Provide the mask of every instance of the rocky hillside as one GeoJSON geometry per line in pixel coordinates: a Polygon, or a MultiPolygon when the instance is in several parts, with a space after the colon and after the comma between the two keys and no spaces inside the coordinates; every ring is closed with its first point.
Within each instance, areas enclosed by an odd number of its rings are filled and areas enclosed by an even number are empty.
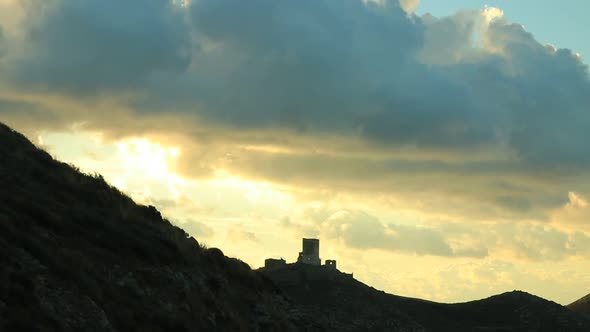
{"type": "Polygon", "coordinates": [[[297,323],[288,314],[290,308],[273,284],[239,260],[225,257],[219,249],[205,249],[194,239],[162,217],[155,207],[137,205],[129,198],[105,182],[101,176],[81,174],[75,167],[56,161],[44,151],[36,147],[23,136],[0,123],[0,263],[0,331],[277,331],[306,329],[307,320],[297,323]]]}
{"type": "Polygon", "coordinates": [[[559,305],[525,293],[513,292],[474,302],[449,305],[389,295],[371,288],[336,270],[294,265],[275,271],[254,271],[241,260],[225,257],[219,249],[205,249],[193,238],[161,216],[155,207],[138,205],[99,176],[83,174],[74,167],[57,161],[18,133],[0,123],[0,297],[0,331],[399,331],[590,331],[590,323],[588,319],[559,305]]]}
{"type": "Polygon", "coordinates": [[[520,331],[525,332],[590,331],[590,323],[589,319],[558,304],[524,292],[516,291],[502,294],[478,301],[454,304],[445,304],[387,294],[353,279],[351,275],[323,267],[295,264],[291,264],[284,268],[267,271],[262,268],[261,272],[268,276],[283,290],[290,300],[300,305],[299,310],[308,315],[315,313],[329,330],[352,331],[431,331],[441,332],[472,331],[520,331]]]}

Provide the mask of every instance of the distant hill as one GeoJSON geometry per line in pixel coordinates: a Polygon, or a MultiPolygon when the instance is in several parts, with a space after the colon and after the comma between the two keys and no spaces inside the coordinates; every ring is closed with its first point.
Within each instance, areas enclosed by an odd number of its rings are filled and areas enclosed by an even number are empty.
{"type": "Polygon", "coordinates": [[[590,294],[589,294],[585,296],[566,306],[568,307],[568,308],[572,310],[580,313],[589,314],[590,316],[590,294]]]}
{"type": "Polygon", "coordinates": [[[590,331],[590,320],[558,304],[521,291],[513,291],[477,301],[453,304],[445,304],[387,294],[366,285],[354,279],[349,275],[323,267],[295,264],[290,264],[284,269],[260,270],[272,279],[288,296],[291,300],[299,304],[306,314],[314,313],[323,319],[322,324],[330,329],[345,331],[433,331],[441,332],[468,331],[541,331],[549,332],[566,331],[590,331]]]}
{"type": "Polygon", "coordinates": [[[349,275],[310,266],[294,265],[276,271],[255,271],[238,259],[225,257],[220,249],[206,249],[193,238],[161,216],[155,207],[138,205],[99,176],[83,174],[73,166],[57,161],[22,135],[0,123],[0,289],[0,331],[316,331],[590,331],[590,320],[559,305],[522,292],[512,292],[473,302],[449,305],[389,295],[358,282],[349,275]]]}

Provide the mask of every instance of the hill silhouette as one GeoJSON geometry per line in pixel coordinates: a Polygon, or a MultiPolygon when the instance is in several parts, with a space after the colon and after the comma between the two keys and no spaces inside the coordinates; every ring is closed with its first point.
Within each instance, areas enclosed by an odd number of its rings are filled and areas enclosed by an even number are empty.
{"type": "Polygon", "coordinates": [[[568,305],[566,306],[570,309],[576,312],[577,312],[590,315],[590,294],[587,295],[579,299],[568,305]]]}
{"type": "Polygon", "coordinates": [[[314,312],[324,318],[323,325],[345,331],[453,331],[590,331],[590,320],[558,304],[521,291],[509,292],[476,301],[452,304],[446,304],[388,294],[366,285],[354,279],[350,275],[322,267],[298,264],[290,264],[286,268],[270,270],[260,269],[263,273],[270,277],[293,301],[301,305],[309,313],[314,312]]]}
{"type": "Polygon", "coordinates": [[[0,295],[0,331],[590,331],[590,319],[555,303],[521,292],[506,293],[483,300],[459,304],[444,304],[390,295],[356,281],[350,275],[298,264],[274,271],[254,271],[242,261],[224,256],[220,249],[204,248],[196,240],[161,216],[155,207],[138,205],[98,175],[83,174],[76,167],[57,161],[22,135],[0,123],[0,295]]]}

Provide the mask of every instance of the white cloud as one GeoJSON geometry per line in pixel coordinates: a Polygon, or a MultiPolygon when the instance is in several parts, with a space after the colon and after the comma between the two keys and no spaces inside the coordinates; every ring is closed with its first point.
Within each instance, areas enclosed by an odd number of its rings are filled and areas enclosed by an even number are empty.
{"type": "Polygon", "coordinates": [[[590,207],[586,198],[580,193],[571,191],[567,193],[567,201],[563,203],[563,205],[551,212],[551,221],[556,225],[567,230],[590,231],[590,207]]]}
{"type": "Polygon", "coordinates": [[[420,3],[420,0],[400,0],[400,4],[405,11],[409,13],[413,13],[418,7],[420,3]]]}
{"type": "Polygon", "coordinates": [[[494,20],[500,18],[504,16],[504,11],[501,9],[497,7],[490,6],[486,6],[481,10],[481,14],[484,18],[485,23],[489,24],[494,20]]]}

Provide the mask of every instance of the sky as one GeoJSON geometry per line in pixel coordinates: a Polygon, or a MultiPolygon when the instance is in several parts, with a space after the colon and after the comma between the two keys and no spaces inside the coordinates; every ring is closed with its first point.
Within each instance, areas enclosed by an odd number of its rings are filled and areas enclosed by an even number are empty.
{"type": "Polygon", "coordinates": [[[217,247],[257,268],[270,256],[295,261],[304,237],[319,237],[321,259],[336,259],[341,270],[374,287],[395,294],[445,302],[469,301],[518,288],[566,305],[590,292],[590,149],[586,148],[590,129],[590,81],[584,55],[590,53],[590,46],[581,32],[589,29],[583,16],[589,6],[585,1],[551,1],[319,0],[280,1],[272,0],[46,0],[0,0],[0,119],[58,158],[77,165],[87,173],[97,172],[140,203],[155,205],[171,220],[208,247],[217,247]]]}

